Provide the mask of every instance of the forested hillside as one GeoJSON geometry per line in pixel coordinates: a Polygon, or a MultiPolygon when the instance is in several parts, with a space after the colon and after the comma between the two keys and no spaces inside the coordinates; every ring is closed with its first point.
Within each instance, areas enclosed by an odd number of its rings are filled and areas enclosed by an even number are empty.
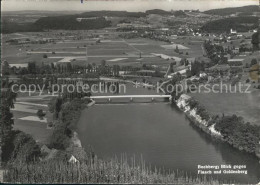
{"type": "Polygon", "coordinates": [[[252,6],[247,6],[239,7],[229,8],[215,9],[209,10],[204,12],[204,13],[214,15],[221,15],[221,16],[233,14],[238,13],[236,12],[242,13],[246,13],[259,12],[259,6],[255,5],[250,5],[252,6]]]}
{"type": "Polygon", "coordinates": [[[66,29],[70,30],[85,29],[99,29],[104,28],[110,26],[110,24],[111,22],[102,17],[96,19],[92,19],[86,20],[79,22],[75,19],[78,17],[74,15],[70,15],[68,16],[63,16],[49,17],[45,17],[41,18],[34,23],[34,24],[37,28],[46,29],[66,29]]]}
{"type": "Polygon", "coordinates": [[[209,22],[202,26],[202,30],[204,31],[211,32],[220,32],[218,33],[225,32],[229,32],[231,28],[241,32],[247,31],[253,29],[258,28],[258,18],[256,17],[250,16],[246,16],[244,17],[234,17],[217,20],[209,22]]]}

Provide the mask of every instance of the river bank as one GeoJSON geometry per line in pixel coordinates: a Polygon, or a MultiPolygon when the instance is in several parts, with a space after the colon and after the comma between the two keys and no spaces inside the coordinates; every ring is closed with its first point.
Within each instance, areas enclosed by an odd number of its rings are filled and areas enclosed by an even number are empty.
{"type": "MultiPolygon", "coordinates": [[[[216,123],[209,123],[209,121],[207,121],[201,118],[201,117],[197,112],[196,108],[192,108],[190,107],[188,102],[191,98],[191,97],[185,94],[183,94],[176,100],[174,100],[174,102],[180,110],[182,110],[190,121],[195,125],[201,129],[203,131],[211,136],[229,144],[233,147],[235,147],[234,146],[227,142],[224,138],[222,134],[218,131],[217,131],[215,127],[216,123]]],[[[259,160],[260,158],[260,147],[259,145],[254,154],[259,160]]],[[[260,142],[259,143],[260,145],[260,142]]]]}
{"type": "MultiPolygon", "coordinates": [[[[81,140],[80,139],[77,131],[75,130],[73,130],[73,133],[71,138],[70,139],[73,146],[73,147],[77,147],[82,148],[81,140]]],[[[95,105],[95,101],[93,100],[91,100],[88,104],[87,102],[87,107],[91,107],[91,106],[95,105]]],[[[81,113],[82,115],[82,111],[81,109],[81,113]]]]}

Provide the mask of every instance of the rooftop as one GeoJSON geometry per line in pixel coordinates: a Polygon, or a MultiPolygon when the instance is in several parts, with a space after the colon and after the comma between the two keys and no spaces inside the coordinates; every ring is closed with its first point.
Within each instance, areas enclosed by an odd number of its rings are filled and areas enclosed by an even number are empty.
{"type": "Polygon", "coordinates": [[[240,58],[236,58],[238,59],[229,59],[228,62],[241,61],[241,62],[245,60],[246,59],[240,58]]]}

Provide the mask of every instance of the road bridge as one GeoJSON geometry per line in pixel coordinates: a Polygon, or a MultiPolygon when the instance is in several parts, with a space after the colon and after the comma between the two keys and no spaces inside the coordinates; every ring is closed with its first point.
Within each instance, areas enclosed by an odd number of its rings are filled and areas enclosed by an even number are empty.
{"type": "Polygon", "coordinates": [[[129,101],[133,101],[133,99],[144,98],[148,98],[152,100],[153,102],[156,99],[163,99],[161,98],[166,99],[164,98],[171,100],[171,95],[113,95],[115,96],[111,95],[112,96],[108,95],[109,96],[90,96],[89,98],[94,100],[101,99],[108,99],[106,100],[111,101],[112,99],[127,98],[131,100],[129,101]]]}

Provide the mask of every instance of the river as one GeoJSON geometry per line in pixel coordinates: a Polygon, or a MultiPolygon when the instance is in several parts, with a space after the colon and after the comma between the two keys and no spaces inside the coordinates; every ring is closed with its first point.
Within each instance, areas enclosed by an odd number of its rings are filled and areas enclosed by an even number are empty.
{"type": "MultiPolygon", "coordinates": [[[[118,156],[125,153],[129,156],[142,156],[144,160],[148,163],[161,168],[185,171],[195,176],[197,175],[197,165],[220,165],[224,164],[239,165],[246,165],[248,174],[230,175],[224,175],[212,176],[224,182],[249,183],[258,183],[260,180],[260,165],[257,158],[253,156],[239,151],[231,147],[227,144],[212,138],[193,125],[186,117],[184,113],[179,110],[176,106],[166,102],[142,103],[134,101],[133,103],[118,103],[123,100],[117,100],[116,104],[97,104],[83,111],[78,124],[78,132],[83,146],[91,145],[98,157],[106,159],[111,157],[118,156]]],[[[154,94],[152,90],[148,90],[141,88],[132,90],[129,94],[137,92],[143,94],[145,93],[154,94]]]]}

